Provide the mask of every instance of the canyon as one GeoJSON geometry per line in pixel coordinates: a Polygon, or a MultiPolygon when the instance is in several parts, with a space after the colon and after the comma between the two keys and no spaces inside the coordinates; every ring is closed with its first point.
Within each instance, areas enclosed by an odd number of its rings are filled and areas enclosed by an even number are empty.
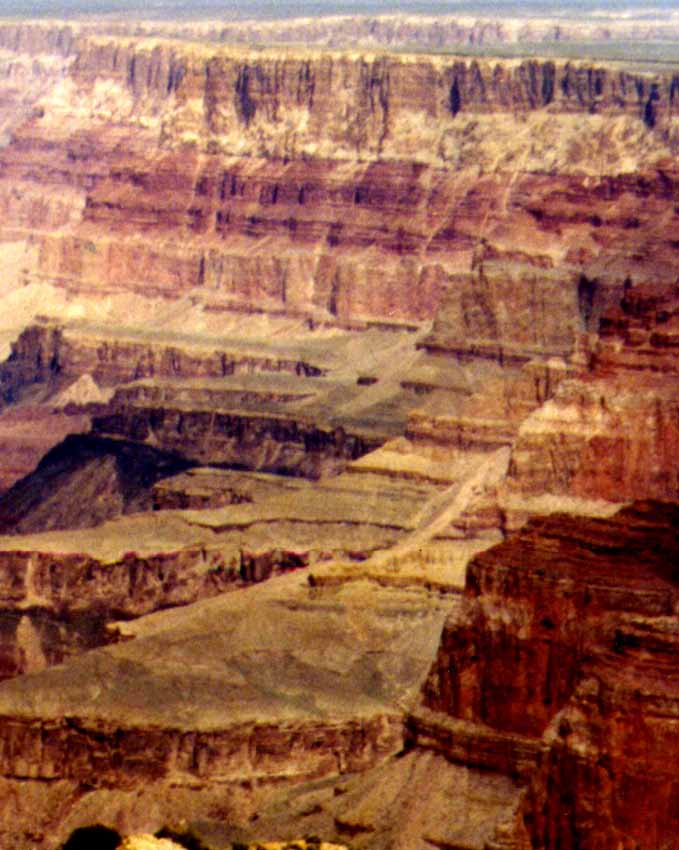
{"type": "MultiPolygon", "coordinates": [[[[0,848],[56,850],[104,835],[127,846],[358,848],[369,850],[675,850],[679,833],[679,633],[679,69],[669,62],[469,56],[430,52],[434,24],[410,21],[397,37],[388,17],[372,30],[364,19],[233,24],[101,21],[0,22],[0,487],[0,848]],[[366,31],[374,42],[341,49],[347,34],[366,31]],[[427,50],[384,50],[416,37],[427,50]]],[[[482,36],[490,42],[531,40],[506,22],[482,36]]],[[[465,41],[472,30],[450,26],[440,37],[465,41]]],[[[619,25],[640,38],[639,22],[619,25]]]]}

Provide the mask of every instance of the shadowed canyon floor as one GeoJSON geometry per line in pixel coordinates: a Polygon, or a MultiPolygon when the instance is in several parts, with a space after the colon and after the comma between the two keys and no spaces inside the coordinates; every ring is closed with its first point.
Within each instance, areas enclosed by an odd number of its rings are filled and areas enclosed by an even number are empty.
{"type": "MultiPolygon", "coordinates": [[[[108,22],[0,23],[0,337],[0,836],[2,850],[57,850],[100,830],[127,848],[349,847],[364,850],[675,850],[677,843],[679,520],[679,69],[670,64],[467,57],[419,52],[224,46],[230,35],[201,25],[128,24],[108,22]]],[[[318,39],[340,38],[348,23],[318,23],[318,39]]],[[[505,21],[494,37],[515,42],[521,35],[505,21]]],[[[300,22],[261,28],[291,38],[300,22]]]]}

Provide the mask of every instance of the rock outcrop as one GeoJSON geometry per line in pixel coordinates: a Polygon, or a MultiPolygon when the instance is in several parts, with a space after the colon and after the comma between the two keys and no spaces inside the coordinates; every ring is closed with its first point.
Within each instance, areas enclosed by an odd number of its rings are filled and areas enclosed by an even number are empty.
{"type": "Polygon", "coordinates": [[[676,643],[677,577],[677,504],[644,502],[625,509],[609,520],[586,520],[557,516],[529,524],[519,535],[474,560],[468,574],[465,606],[450,618],[424,692],[425,711],[412,716],[412,743],[446,753],[453,761],[477,765],[522,778],[527,787],[521,828],[530,836],[531,846],[543,848],[613,846],[630,841],[643,848],[671,846],[676,834],[670,763],[679,743],[677,735],[676,643]]]}
{"type": "MultiPolygon", "coordinates": [[[[260,668],[262,646],[277,647],[323,611],[323,627],[349,614],[353,634],[335,630],[322,666],[337,663],[337,641],[367,640],[372,658],[392,672],[384,679],[350,677],[369,689],[364,695],[332,693],[334,711],[347,700],[371,699],[393,686],[395,669],[390,666],[401,651],[392,641],[408,641],[410,658],[421,652],[433,659],[418,705],[415,680],[426,675],[426,657],[418,655],[417,671],[402,696],[401,730],[382,751],[372,750],[379,763],[354,776],[334,766],[325,780],[306,782],[297,769],[308,745],[302,732],[290,729],[294,746],[283,755],[271,743],[265,774],[275,776],[275,758],[289,759],[298,787],[269,788],[263,776],[258,801],[238,790],[241,775],[219,761],[222,750],[215,740],[201,774],[203,800],[208,799],[213,766],[234,791],[228,815],[193,815],[193,822],[180,823],[189,798],[180,796],[176,777],[171,816],[153,795],[165,786],[161,767],[147,779],[145,814],[131,804],[138,792],[117,797],[102,774],[97,789],[76,797],[67,825],[74,829],[91,801],[106,802],[112,828],[153,830],[166,817],[171,836],[223,849],[264,836],[283,840],[310,833],[361,848],[489,847],[590,848],[635,842],[640,848],[672,847],[675,834],[673,756],[677,747],[676,710],[677,504],[637,503],[605,521],[555,515],[532,523],[520,534],[472,561],[464,597],[436,604],[408,592],[345,585],[340,591],[315,588],[305,602],[289,585],[283,605],[274,583],[296,581],[295,576],[250,590],[252,625],[239,636],[252,635],[273,603],[279,617],[254,641],[259,651],[247,661],[247,685],[270,682],[260,668]],[[373,617],[396,617],[375,645],[373,617]],[[381,654],[388,640],[392,661],[381,654]],[[389,756],[390,745],[403,751],[389,756]],[[254,804],[258,818],[248,818],[254,804]]],[[[0,704],[28,716],[68,713],[82,681],[98,691],[90,710],[100,717],[98,732],[108,742],[106,714],[117,700],[132,705],[124,688],[162,688],[162,673],[149,674],[143,661],[170,640],[177,657],[202,640],[204,665],[208,663],[207,647],[242,609],[233,595],[175,613],[172,627],[160,613],[125,627],[137,639],[34,678],[6,683],[0,690],[0,704]],[[138,660],[115,678],[107,671],[127,658],[138,660]],[[210,624],[220,622],[218,633],[208,631],[210,624]]],[[[70,725],[69,736],[81,735],[81,765],[91,766],[85,735],[92,721],[82,718],[70,725]]],[[[289,659],[275,699],[281,698],[291,675],[310,676],[289,659]]],[[[327,733],[316,726],[314,753],[321,759],[327,733]]],[[[177,708],[160,703],[152,709],[163,719],[177,708]]],[[[368,745],[372,734],[366,727],[352,739],[368,745]]],[[[131,791],[136,786],[133,771],[121,755],[131,791]]],[[[211,699],[203,694],[200,712],[206,712],[211,699]]],[[[40,732],[48,743],[61,732],[40,732]]],[[[315,689],[316,699],[325,699],[325,685],[315,689]]],[[[367,764],[342,761],[349,769],[367,764]]],[[[351,643],[354,658],[364,650],[351,643]]],[[[343,751],[335,737],[334,753],[343,751]]]]}
{"type": "Polygon", "coordinates": [[[19,406],[11,406],[0,413],[0,490],[6,490],[32,472],[44,456],[56,445],[67,439],[69,435],[82,433],[90,428],[91,422],[89,415],[81,410],[71,412],[57,411],[43,405],[27,403],[19,406]]]}
{"type": "MultiPolygon", "coordinates": [[[[91,425],[94,436],[131,440],[180,457],[189,463],[230,465],[313,477],[340,472],[348,463],[402,430],[409,409],[415,404],[414,393],[400,384],[392,362],[395,355],[407,363],[415,357],[412,330],[364,329],[360,332],[314,329],[281,320],[285,341],[267,337],[268,322],[248,339],[248,321],[257,329],[257,318],[245,318],[228,334],[175,333],[169,328],[145,331],[135,325],[110,337],[101,325],[43,320],[29,326],[12,344],[10,356],[0,368],[0,388],[7,409],[0,420],[8,429],[22,417],[43,418],[56,426],[40,436],[40,453],[31,452],[28,473],[42,454],[70,431],[84,431],[91,425]],[[366,371],[372,374],[369,382],[361,379],[366,371]],[[352,360],[344,360],[349,348],[352,360]]],[[[15,483],[15,454],[6,460],[8,484],[15,483]]],[[[24,508],[19,505],[8,514],[19,517],[24,508]]]]}
{"type": "Polygon", "coordinates": [[[44,320],[27,328],[12,345],[12,350],[0,373],[0,384],[6,402],[14,401],[28,385],[46,385],[51,393],[84,375],[89,375],[99,387],[112,387],[142,378],[222,378],[233,374],[280,373],[303,376],[321,376],[326,370],[321,366],[284,354],[276,358],[272,352],[258,351],[256,346],[234,340],[231,349],[223,339],[214,338],[212,351],[209,337],[197,335],[175,338],[174,345],[169,341],[172,334],[144,339],[136,338],[132,332],[127,338],[112,339],[105,329],[85,326],[64,326],[44,320]]]}
{"type": "Polygon", "coordinates": [[[586,365],[559,386],[550,400],[525,419],[519,427],[507,485],[509,525],[521,523],[521,498],[551,494],[588,500],[603,499],[613,503],[640,498],[676,499],[678,494],[679,434],[676,427],[679,396],[677,345],[677,298],[674,289],[633,287],[629,281],[619,304],[602,315],[600,333],[586,357],[586,365]]]}
{"type": "Polygon", "coordinates": [[[190,464],[180,458],[132,443],[86,435],[72,435],[45,455],[32,473],[23,478],[0,497],[0,532],[4,534],[23,534],[41,531],[89,527],[123,514],[150,510],[153,504],[152,487],[160,479],[184,471],[190,464]]]}
{"type": "Polygon", "coordinates": [[[356,562],[392,545],[411,530],[417,522],[416,490],[391,491],[340,478],[313,485],[308,481],[217,470],[192,470],[173,477],[172,472],[186,468],[186,463],[138,445],[80,437],[52,452],[34,474],[4,496],[5,521],[14,535],[0,539],[2,650],[1,677],[43,668],[115,638],[107,628],[116,619],[130,620],[158,610],[184,605],[323,561],[346,558],[356,562]],[[193,496],[195,490],[216,494],[212,500],[193,496]],[[73,460],[73,441],[78,449],[79,463],[73,460]],[[10,509],[24,513],[13,517],[6,513],[10,509]],[[104,521],[132,511],[132,516],[104,521]],[[167,510],[178,507],[201,510],[167,510]]]}
{"type": "Polygon", "coordinates": [[[549,52],[562,45],[567,56],[580,48],[587,55],[593,42],[608,53],[620,59],[628,58],[624,52],[649,41],[673,44],[679,39],[679,26],[674,16],[641,7],[629,9],[623,16],[582,9],[577,21],[547,13],[537,16],[530,10],[526,12],[498,10],[495,14],[439,14],[435,15],[396,13],[375,16],[360,14],[261,20],[210,20],[201,15],[192,18],[173,20],[161,6],[157,11],[146,8],[147,20],[109,15],[104,19],[82,16],[76,21],[35,21],[3,20],[0,25],[0,48],[32,54],[49,53],[66,56],[76,54],[79,38],[93,34],[178,38],[190,41],[264,46],[305,44],[323,47],[365,48],[416,48],[433,52],[457,48],[466,51],[514,48],[519,55],[542,43],[549,52]]]}
{"type": "MultiPolygon", "coordinates": [[[[629,265],[640,270],[659,269],[658,254],[672,258],[673,159],[676,149],[677,85],[672,73],[618,70],[577,62],[465,60],[443,57],[229,50],[176,43],[90,36],[79,41],[65,78],[45,92],[34,114],[14,131],[0,158],[0,200],[8,207],[3,239],[23,239],[32,232],[37,253],[26,274],[81,293],[124,291],[173,297],[196,293],[211,302],[347,322],[369,319],[413,322],[432,319],[445,294],[452,292],[483,343],[507,327],[505,301],[510,281],[519,278],[528,296],[516,306],[529,344],[571,350],[579,321],[578,280],[594,263],[607,268],[625,252],[629,265]],[[474,254],[482,243],[487,254],[520,264],[510,275],[475,271],[474,254]],[[543,306],[556,297],[566,310],[562,325],[549,329],[543,306]],[[668,224],[662,232],[657,226],[659,214],[668,224]]],[[[603,290],[623,286],[613,275],[603,290]]]]}
{"type": "Polygon", "coordinates": [[[0,687],[0,711],[2,715],[4,795],[16,801],[2,825],[4,842],[11,836],[15,847],[57,847],[76,827],[87,825],[94,806],[99,823],[124,832],[149,831],[220,808],[246,820],[261,797],[308,779],[342,775],[370,767],[401,748],[403,737],[399,703],[415,698],[438,639],[445,610],[425,598],[383,590],[367,600],[354,590],[322,597],[305,589],[302,575],[275,579],[244,600],[232,593],[171,614],[172,628],[166,632],[167,612],[130,624],[136,639],[84,655],[78,661],[31,676],[18,677],[0,687]],[[45,805],[48,792],[61,813],[58,827],[45,805]],[[140,809],[128,804],[138,795],[146,801],[140,809]],[[24,800],[13,797],[20,786],[24,800]]]}

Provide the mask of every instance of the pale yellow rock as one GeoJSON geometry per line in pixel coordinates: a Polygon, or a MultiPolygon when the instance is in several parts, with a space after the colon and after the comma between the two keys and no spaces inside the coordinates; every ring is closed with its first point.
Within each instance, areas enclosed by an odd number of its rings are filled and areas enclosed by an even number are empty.
{"type": "Polygon", "coordinates": [[[109,401],[113,394],[113,389],[104,389],[100,388],[89,373],[83,375],[55,398],[52,403],[56,407],[64,407],[69,404],[84,405],[94,403],[105,403],[109,401]]]}
{"type": "Polygon", "coordinates": [[[154,836],[146,834],[131,836],[125,839],[118,850],[184,850],[181,846],[168,839],[162,838],[155,838],[154,836]]]}
{"type": "MultiPolygon", "coordinates": [[[[304,840],[289,842],[269,842],[250,844],[247,850],[347,850],[346,845],[339,845],[332,843],[323,842],[319,844],[312,844],[304,840]]],[[[139,848],[139,850],[145,850],[145,848],[139,848]]]]}

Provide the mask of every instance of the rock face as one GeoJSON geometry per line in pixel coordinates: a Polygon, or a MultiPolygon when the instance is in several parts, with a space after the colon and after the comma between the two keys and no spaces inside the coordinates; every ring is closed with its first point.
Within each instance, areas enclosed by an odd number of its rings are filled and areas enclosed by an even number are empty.
{"type": "Polygon", "coordinates": [[[612,645],[599,652],[584,672],[584,678],[566,709],[555,720],[548,737],[550,746],[543,766],[532,785],[526,808],[526,819],[535,823],[532,828],[545,847],[568,846],[594,847],[603,842],[636,842],[639,847],[673,846],[676,839],[676,774],[672,767],[677,758],[676,615],[663,618],[626,617],[615,631],[612,645]],[[558,786],[579,789],[577,793],[556,802],[552,789],[558,786]],[[613,776],[609,791],[601,793],[613,776]]]}
{"type": "MultiPolygon", "coordinates": [[[[508,63],[438,57],[252,52],[91,36],[80,41],[65,78],[45,95],[34,115],[15,130],[0,159],[0,194],[9,211],[3,239],[21,239],[32,231],[36,252],[26,274],[80,293],[126,291],[170,297],[194,294],[212,303],[262,308],[344,322],[432,319],[445,293],[452,292],[481,341],[512,333],[505,319],[508,279],[490,269],[472,274],[476,249],[520,264],[513,273],[533,295],[518,307],[527,344],[569,350],[581,320],[577,281],[594,263],[606,268],[630,246],[629,267],[649,268],[650,258],[638,250],[639,243],[657,246],[652,267],[657,275],[660,255],[672,256],[675,134],[677,84],[671,73],[636,73],[577,63],[535,61],[508,63]],[[549,329],[543,306],[557,298],[565,311],[563,323],[549,329]],[[668,220],[663,232],[657,227],[658,215],[668,220]]],[[[603,294],[623,284],[614,278],[603,283],[603,294]]]]}
{"type": "Polygon", "coordinates": [[[123,830],[157,829],[161,823],[176,823],[169,833],[222,849],[264,834],[284,838],[312,833],[363,848],[488,847],[592,848],[634,841],[640,848],[673,847],[676,824],[673,759],[677,746],[676,714],[677,504],[643,501],[604,521],[558,515],[529,524],[520,534],[474,559],[463,597],[440,604],[408,592],[345,585],[341,589],[301,591],[297,575],[252,590],[247,613],[233,593],[175,613],[171,622],[161,613],[124,627],[136,639],[33,677],[18,678],[0,687],[0,706],[14,718],[5,725],[7,789],[23,775],[24,794],[35,787],[36,770],[49,773],[54,794],[70,795],[72,809],[59,829],[74,829],[94,806],[105,804],[108,825],[123,830]],[[155,722],[153,738],[136,728],[134,740],[144,740],[146,751],[165,754],[151,763],[121,751],[119,759],[96,761],[90,740],[96,722],[98,750],[129,741],[119,721],[108,727],[122,706],[155,722]],[[210,647],[219,647],[219,674],[195,701],[184,703],[166,681],[182,659],[195,656],[199,644],[203,663],[195,675],[216,675],[210,647]],[[188,731],[224,719],[222,690],[233,671],[224,661],[224,641],[232,645],[237,634],[240,683],[229,729],[188,731]],[[350,633],[333,630],[333,652],[309,667],[301,661],[314,645],[300,646],[299,629],[328,629],[329,624],[350,626],[350,633]],[[78,768],[97,786],[82,795],[49,755],[65,742],[78,743],[78,768]],[[358,716],[358,709],[397,697],[401,710],[342,732],[325,714],[358,716]],[[325,719],[313,723],[313,759],[308,754],[307,705],[290,695],[314,679],[315,708],[325,719]],[[196,814],[195,806],[216,806],[208,790],[216,780],[234,790],[228,814],[196,814]],[[172,812],[157,803],[137,811],[131,800],[167,788],[167,765],[173,766],[172,812]],[[270,658],[261,653],[286,651],[293,638],[293,657],[277,667],[275,693],[271,692],[270,658]],[[260,797],[243,796],[242,781],[261,770],[260,797]],[[232,745],[244,735],[252,735],[247,757],[266,760],[244,764],[232,745]],[[352,646],[343,668],[350,694],[335,691],[338,660],[352,646]],[[210,752],[187,768],[184,752],[201,745],[210,752]],[[275,791],[266,785],[285,766],[286,783],[275,791]],[[39,734],[41,758],[23,759],[39,734]],[[159,697],[143,707],[130,695],[143,693],[159,697]],[[241,725],[249,710],[258,712],[259,726],[241,725]],[[163,663],[152,672],[146,663],[165,651],[163,663]],[[80,694],[84,687],[94,695],[85,710],[80,694]],[[178,825],[188,806],[195,821],[178,825]],[[324,774],[325,782],[305,782],[305,777],[324,774]],[[278,716],[275,729],[261,718],[278,716]],[[328,741],[338,762],[328,761],[328,741]],[[198,777],[201,791],[188,791],[198,777]],[[165,744],[179,735],[184,744],[165,744]],[[275,743],[282,729],[287,743],[275,743]]]}
{"type": "MultiPolygon", "coordinates": [[[[400,385],[391,360],[400,356],[406,364],[415,357],[411,329],[388,331],[370,327],[360,332],[311,330],[306,325],[281,319],[279,333],[285,340],[271,339],[269,322],[258,328],[256,317],[244,317],[229,334],[176,333],[166,328],[150,332],[134,327],[118,331],[112,339],[101,325],[42,320],[28,327],[12,344],[10,356],[0,368],[0,386],[7,408],[0,421],[7,423],[6,443],[10,445],[12,425],[23,417],[43,418],[55,426],[36,440],[44,453],[70,431],[91,429],[97,437],[131,440],[185,460],[189,464],[226,464],[315,478],[341,471],[347,463],[401,431],[415,394],[400,385]],[[257,333],[248,339],[249,320],[257,333]],[[372,378],[362,380],[365,371],[380,376],[372,378]],[[351,360],[344,360],[350,348],[351,360]]],[[[6,460],[8,484],[16,480],[14,453],[6,460]]],[[[36,464],[36,450],[28,456],[33,461],[27,472],[36,464]]],[[[24,507],[18,506],[12,515],[19,516],[24,507]]]]}
{"type": "Polygon", "coordinates": [[[676,808],[673,801],[672,755],[677,747],[676,631],[677,589],[677,505],[650,502],[634,504],[608,520],[578,520],[558,516],[530,524],[516,537],[474,560],[468,574],[465,608],[448,621],[424,694],[425,713],[413,717],[413,743],[432,747],[463,763],[480,764],[529,781],[523,808],[523,825],[533,846],[545,848],[614,846],[618,842],[634,842],[640,847],[672,846],[676,833],[676,808]],[[436,719],[443,713],[459,720],[436,719]]]}
{"type": "Polygon", "coordinates": [[[122,18],[111,15],[102,20],[88,16],[72,22],[3,21],[0,31],[0,47],[13,51],[20,50],[29,54],[49,53],[70,56],[77,52],[79,40],[82,36],[105,33],[120,36],[141,35],[205,42],[267,46],[274,44],[305,44],[323,47],[370,48],[380,47],[428,49],[434,51],[453,48],[515,47],[547,43],[547,49],[559,43],[577,49],[581,43],[599,43],[602,49],[613,45],[622,58],[624,51],[648,41],[665,41],[671,44],[679,40],[679,27],[673,17],[641,8],[630,8],[625,16],[606,16],[581,10],[577,21],[551,14],[536,15],[532,12],[497,10],[495,14],[458,14],[434,15],[394,13],[375,16],[358,14],[264,20],[205,20],[202,15],[172,21],[161,7],[159,11],[146,9],[149,20],[122,18]]]}
{"type": "Polygon", "coordinates": [[[0,413],[0,441],[2,462],[0,464],[0,489],[5,490],[32,472],[47,452],[71,434],[81,433],[88,430],[91,424],[90,416],[81,410],[71,412],[57,411],[39,404],[26,403],[20,406],[11,406],[0,413]]]}
{"type": "Polygon", "coordinates": [[[4,835],[18,846],[57,846],[98,807],[98,821],[122,831],[155,831],[165,823],[215,810],[221,797],[221,808],[246,819],[262,794],[312,778],[342,775],[371,766],[402,746],[402,724],[397,704],[414,698],[436,644],[445,611],[422,597],[382,592],[367,600],[354,591],[313,599],[299,574],[271,581],[247,601],[230,594],[206,601],[193,610],[177,611],[172,630],[165,632],[164,613],[133,625],[134,640],[82,656],[79,662],[8,682],[0,688],[5,786],[9,796],[18,782],[29,796],[49,787],[62,813],[58,829],[50,828],[50,813],[29,813],[19,800],[13,823],[3,822],[4,835]],[[163,811],[153,803],[135,812],[130,799],[151,792],[163,811]],[[132,698],[137,704],[121,727],[120,710],[132,698]],[[189,677],[182,686],[176,676],[181,667],[189,677]],[[88,707],[83,710],[83,687],[90,694],[88,707]],[[332,652],[322,638],[332,632],[332,652]],[[44,719],[35,724],[36,711],[44,719]]]}
{"type": "Polygon", "coordinates": [[[509,494],[537,495],[547,493],[569,495],[587,499],[606,499],[612,502],[628,500],[640,495],[653,498],[676,499],[679,488],[677,473],[679,458],[677,356],[677,297],[674,291],[634,289],[630,285],[617,307],[602,316],[600,335],[590,355],[591,364],[560,385],[550,400],[525,419],[519,428],[507,487],[509,494]]]}
{"type": "Polygon", "coordinates": [[[117,619],[128,620],[243,587],[289,571],[336,558],[363,560],[376,550],[389,548],[417,523],[411,490],[392,494],[339,478],[316,486],[307,481],[217,470],[194,470],[168,478],[187,464],[137,445],[82,437],[75,438],[80,462],[73,461],[73,446],[65,445],[49,454],[35,474],[5,494],[4,509],[23,510],[23,515],[4,516],[15,536],[1,538],[2,626],[0,676],[7,677],[53,665],[88,648],[110,642],[116,636],[106,628],[117,619]],[[195,490],[220,497],[191,501],[195,490]],[[157,476],[166,476],[156,492],[149,492],[157,476]],[[368,516],[361,506],[366,499],[373,507],[368,516]],[[177,507],[205,509],[197,511],[166,510],[177,507]],[[124,512],[135,515],[103,522],[124,512]]]}
{"type": "Polygon", "coordinates": [[[356,458],[372,447],[369,442],[351,435],[347,437],[341,429],[334,431],[319,429],[312,422],[272,415],[268,416],[185,409],[136,407],[123,413],[95,420],[93,432],[127,438],[142,443],[152,439],[153,444],[170,453],[179,451],[196,463],[230,464],[285,474],[306,474],[312,477],[319,477],[326,461],[332,466],[343,460],[356,458]]]}
{"type": "Polygon", "coordinates": [[[324,368],[302,360],[296,361],[283,355],[277,360],[267,353],[248,352],[236,347],[229,351],[223,340],[214,340],[215,350],[210,350],[210,342],[203,337],[178,339],[174,346],[162,339],[141,340],[132,338],[112,340],[102,328],[64,327],[44,321],[27,328],[12,345],[12,350],[0,376],[6,400],[11,401],[14,394],[27,384],[45,384],[56,378],[61,381],[88,373],[99,386],[111,386],[147,377],[166,378],[212,378],[245,373],[269,372],[318,377],[324,373],[324,368]]]}
{"type": "Polygon", "coordinates": [[[134,444],[82,435],[73,435],[46,454],[32,474],[21,480],[0,497],[0,530],[5,534],[19,534],[63,528],[71,529],[92,526],[121,514],[150,510],[152,505],[152,488],[158,479],[170,476],[186,469],[189,464],[179,458],[134,444]]]}

